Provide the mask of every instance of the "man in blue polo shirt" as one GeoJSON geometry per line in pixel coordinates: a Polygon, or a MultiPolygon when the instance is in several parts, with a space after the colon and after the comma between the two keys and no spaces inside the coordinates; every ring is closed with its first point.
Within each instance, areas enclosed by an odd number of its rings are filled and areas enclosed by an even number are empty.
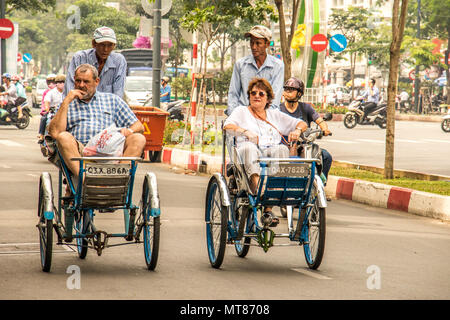
{"type": "Polygon", "coordinates": [[[74,74],[77,67],[82,64],[90,64],[97,68],[100,80],[97,89],[98,91],[112,93],[122,98],[123,97],[127,66],[125,58],[122,54],[113,52],[117,42],[115,33],[111,28],[105,27],[100,27],[95,30],[93,36],[91,49],[83,50],[76,52],[73,57],[68,68],[67,74],[67,78],[64,89],[64,96],[66,96],[70,90],[74,89],[74,74]]]}
{"type": "Polygon", "coordinates": [[[75,89],[69,91],[57,111],[55,116],[51,122],[49,128],[49,132],[52,138],[56,140],[59,150],[70,171],[78,178],[79,168],[78,162],[70,160],[71,158],[80,157],[84,147],[91,138],[104,129],[113,124],[122,129],[121,132],[126,138],[123,154],[124,157],[140,157],[146,144],[146,140],[142,133],[144,132],[144,127],[129,107],[121,98],[114,94],[97,91],[97,87],[100,81],[96,67],[89,64],[82,64],[75,71],[75,89]]]}
{"type": "Polygon", "coordinates": [[[256,77],[266,79],[272,87],[275,96],[271,105],[272,108],[279,108],[283,89],[284,73],[284,63],[279,59],[267,54],[267,49],[269,48],[272,35],[271,31],[267,27],[260,25],[256,25],[248,32],[244,36],[250,39],[250,48],[252,53],[236,62],[233,71],[228,93],[228,107],[225,112],[228,116],[237,106],[249,106],[248,93],[247,95],[248,86],[251,80],[256,77]]]}
{"type": "Polygon", "coordinates": [[[171,86],[168,84],[170,80],[170,78],[166,76],[164,76],[161,81],[160,94],[160,99],[161,107],[162,109],[167,110],[168,104],[170,102],[171,90],[171,86]]]}

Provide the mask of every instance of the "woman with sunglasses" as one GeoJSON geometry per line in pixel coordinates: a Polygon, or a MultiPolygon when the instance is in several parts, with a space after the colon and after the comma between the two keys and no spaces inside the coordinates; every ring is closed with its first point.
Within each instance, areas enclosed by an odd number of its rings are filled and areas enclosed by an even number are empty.
{"type": "MultiPolygon", "coordinates": [[[[238,106],[226,120],[224,124],[224,128],[228,134],[236,136],[236,148],[243,162],[246,173],[249,177],[251,193],[256,194],[257,188],[259,181],[260,167],[257,160],[262,157],[275,157],[284,158],[289,157],[289,148],[285,145],[281,144],[283,136],[288,136],[288,142],[295,141],[299,138],[300,134],[307,129],[307,125],[304,121],[292,117],[274,108],[269,108],[274,95],[271,85],[266,79],[260,78],[254,78],[249,84],[247,93],[249,101],[249,106],[238,106]]],[[[279,221],[272,213],[272,208],[266,207],[264,211],[273,216],[273,224],[270,226],[276,226],[279,221]]]]}

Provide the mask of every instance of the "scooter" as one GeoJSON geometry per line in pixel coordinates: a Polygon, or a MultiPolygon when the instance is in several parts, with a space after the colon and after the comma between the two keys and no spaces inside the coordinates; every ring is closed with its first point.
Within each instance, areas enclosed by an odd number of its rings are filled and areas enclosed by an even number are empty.
{"type": "Polygon", "coordinates": [[[27,101],[25,101],[20,105],[22,108],[22,112],[23,116],[20,118],[18,118],[18,107],[15,106],[11,108],[9,112],[8,111],[4,109],[0,109],[0,125],[14,125],[19,129],[23,129],[27,128],[30,122],[30,119],[32,116],[31,112],[28,106],[27,101]],[[9,116],[10,121],[6,121],[6,120],[9,116]]]}
{"type": "Polygon", "coordinates": [[[185,100],[177,100],[175,101],[169,102],[167,110],[168,113],[169,111],[169,116],[170,120],[174,120],[183,121],[184,119],[184,115],[182,112],[182,105],[187,101],[185,100]]]}
{"type": "MultiPolygon", "coordinates": [[[[186,102],[188,100],[174,100],[176,101],[169,102],[166,111],[169,112],[169,119],[172,120],[184,121],[184,116],[182,112],[182,104],[186,102]]],[[[143,104],[143,106],[151,106],[152,102],[152,97],[150,96],[143,104]]]]}
{"type": "Polygon", "coordinates": [[[441,127],[444,132],[450,132],[450,110],[449,110],[447,115],[444,116],[442,121],[441,123],[441,127]]]}
{"type": "Polygon", "coordinates": [[[386,127],[386,108],[387,104],[382,102],[379,103],[376,108],[367,114],[365,114],[364,109],[364,101],[359,97],[352,101],[348,108],[349,111],[345,115],[343,121],[346,128],[350,129],[354,128],[357,124],[364,125],[377,125],[384,130],[386,127]]]}

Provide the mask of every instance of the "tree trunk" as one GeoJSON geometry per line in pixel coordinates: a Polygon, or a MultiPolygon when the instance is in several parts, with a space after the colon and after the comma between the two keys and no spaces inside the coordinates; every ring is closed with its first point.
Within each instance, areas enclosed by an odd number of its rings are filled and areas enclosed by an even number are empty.
{"type": "Polygon", "coordinates": [[[350,61],[351,67],[350,65],[351,70],[351,74],[352,92],[352,101],[354,98],[354,89],[355,85],[354,83],[355,71],[356,57],[356,53],[351,53],[350,56],[350,61]]]}
{"type": "Polygon", "coordinates": [[[449,62],[450,54],[450,24],[447,28],[448,36],[448,42],[447,49],[445,53],[445,63],[447,66],[446,72],[447,88],[447,99],[446,104],[450,104],[450,66],[449,62]]]}
{"type": "Polygon", "coordinates": [[[387,120],[386,135],[385,156],[384,177],[387,179],[394,179],[394,152],[395,130],[395,98],[397,90],[397,84],[399,69],[399,65],[400,49],[403,38],[407,9],[408,0],[399,0],[394,0],[393,8],[392,27],[392,40],[390,48],[390,66],[388,88],[387,120]],[[400,1],[401,1],[401,10],[399,16],[399,11],[400,1]]]}
{"type": "Polygon", "coordinates": [[[289,44],[287,44],[286,30],[285,17],[283,5],[283,0],[274,0],[277,7],[279,18],[280,41],[281,49],[284,65],[284,81],[290,78],[291,74],[291,57],[290,55],[289,44]]]}

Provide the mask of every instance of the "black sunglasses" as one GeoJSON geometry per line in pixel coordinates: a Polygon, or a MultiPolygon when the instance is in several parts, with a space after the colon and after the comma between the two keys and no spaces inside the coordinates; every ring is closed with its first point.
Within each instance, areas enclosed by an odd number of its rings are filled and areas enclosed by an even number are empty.
{"type": "Polygon", "coordinates": [[[249,93],[253,96],[256,96],[258,93],[260,97],[264,97],[266,94],[265,92],[259,91],[252,91],[249,93]]]}

